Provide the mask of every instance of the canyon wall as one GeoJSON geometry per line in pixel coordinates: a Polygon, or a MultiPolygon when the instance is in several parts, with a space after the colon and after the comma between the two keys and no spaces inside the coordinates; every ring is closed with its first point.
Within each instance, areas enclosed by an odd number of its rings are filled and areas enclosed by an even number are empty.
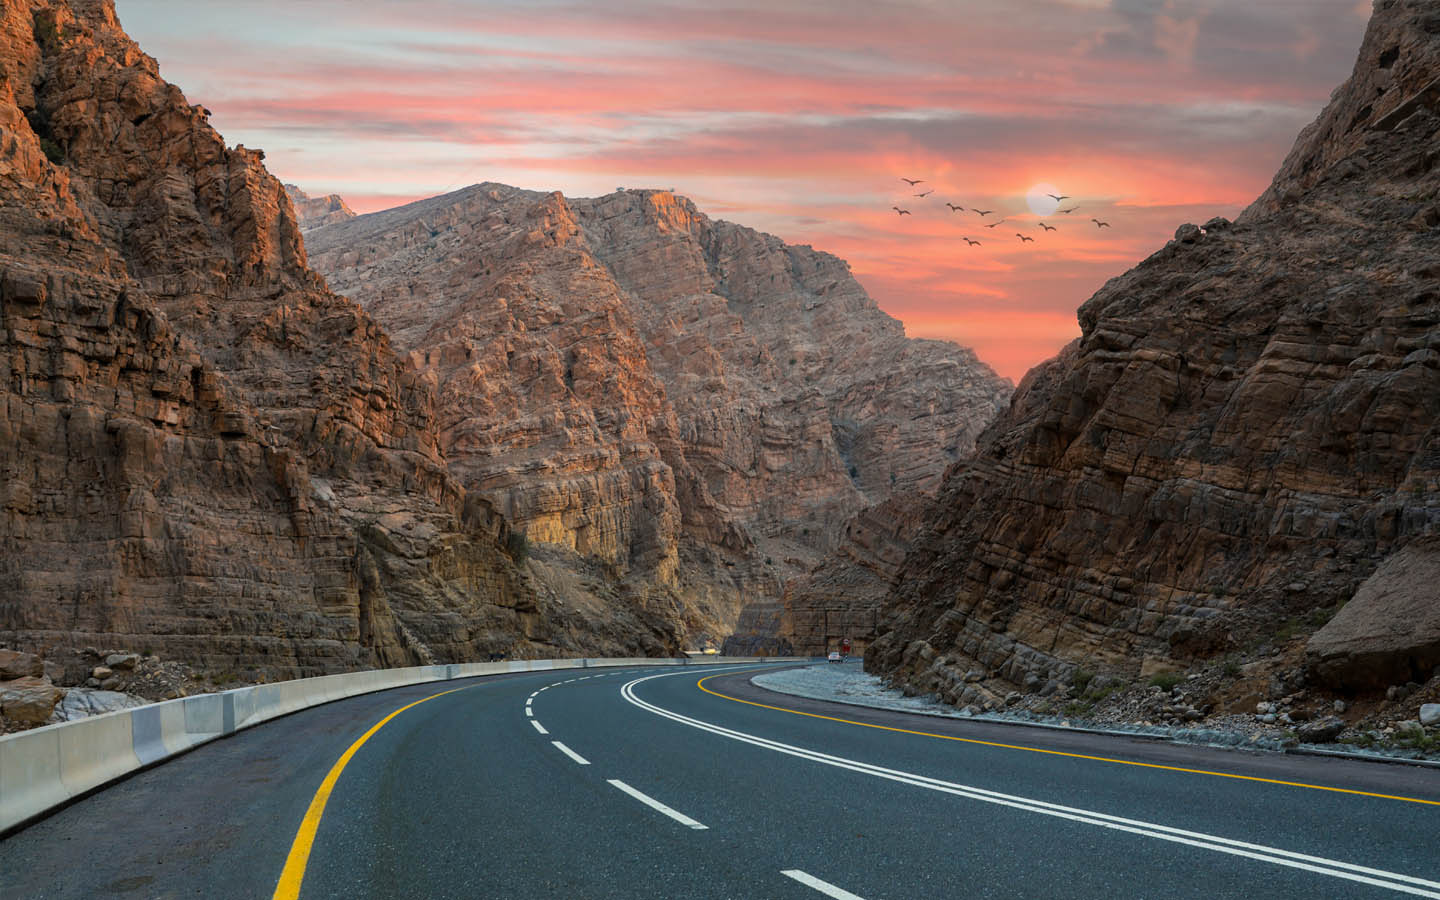
{"type": "Polygon", "coordinates": [[[256,678],[291,677],[359,667],[473,659],[492,653],[618,655],[675,651],[684,637],[676,611],[576,605],[537,584],[516,564],[516,544],[503,514],[451,476],[443,456],[434,380],[399,356],[377,322],[310,270],[291,203],[256,151],[230,146],[122,31],[109,0],[2,1],[0,15],[0,512],[0,642],[57,656],[87,645],[150,651],[203,668],[256,678]]]}
{"type": "Polygon", "coordinates": [[[442,449],[464,486],[493,500],[560,576],[576,568],[592,570],[589,590],[612,590],[691,611],[695,635],[718,643],[734,627],[743,604],[778,600],[786,581],[805,574],[838,541],[843,524],[859,510],[901,491],[934,488],[945,465],[969,453],[978,432],[1003,405],[1011,387],[964,349],[948,342],[907,339],[899,322],[881,312],[838,258],[702,215],[690,201],[666,191],[628,190],[584,200],[484,183],[458,192],[307,231],[306,242],[318,271],[375,316],[438,388],[442,449]]]}
{"type": "Polygon", "coordinates": [[[1104,287],[1078,310],[1083,337],[1023,381],[1009,409],[979,438],[976,459],[949,472],[896,578],[866,666],[910,688],[967,704],[1015,690],[1067,687],[1078,667],[1131,680],[1247,652],[1274,669],[1298,664],[1332,690],[1357,691],[1429,675],[1440,659],[1435,588],[1414,581],[1433,569],[1431,540],[1440,530],[1440,117],[1440,11],[1433,3],[1378,2],[1353,75],[1297,141],[1269,189],[1236,220],[1181,226],[1170,244],[1104,287]]]}

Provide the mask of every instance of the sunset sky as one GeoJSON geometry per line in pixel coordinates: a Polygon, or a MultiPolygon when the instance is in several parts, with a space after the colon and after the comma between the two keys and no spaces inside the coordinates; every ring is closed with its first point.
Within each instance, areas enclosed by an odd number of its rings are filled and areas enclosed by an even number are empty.
{"type": "Polygon", "coordinates": [[[1015,380],[1078,333],[1074,310],[1100,286],[1163,244],[1179,224],[1235,215],[1263,189],[1295,137],[1352,68],[1370,6],[1368,0],[957,0],[950,2],[667,2],[345,2],[341,0],[116,0],[122,24],[231,142],[265,149],[269,170],[313,194],[336,192],[364,213],[486,180],[589,197],[622,186],[675,188],[708,213],[843,256],[873,297],[914,336],[943,337],[974,347],[999,372],[1015,380]],[[1060,230],[1042,232],[1024,197],[1035,183],[1051,183],[1079,209],[1044,220],[1060,230]],[[920,200],[899,176],[922,179],[935,194],[920,200]],[[995,210],[983,220],[967,208],[995,210]]]}

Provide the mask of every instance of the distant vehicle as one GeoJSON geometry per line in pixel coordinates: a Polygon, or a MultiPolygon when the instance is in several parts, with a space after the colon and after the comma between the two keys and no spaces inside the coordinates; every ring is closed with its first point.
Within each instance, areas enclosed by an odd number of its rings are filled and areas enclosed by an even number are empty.
{"type": "Polygon", "coordinates": [[[703,655],[717,655],[719,651],[716,648],[711,647],[703,649],[703,655]]]}
{"type": "Polygon", "coordinates": [[[827,662],[838,663],[844,662],[841,655],[838,651],[831,651],[828,655],[827,662]]]}

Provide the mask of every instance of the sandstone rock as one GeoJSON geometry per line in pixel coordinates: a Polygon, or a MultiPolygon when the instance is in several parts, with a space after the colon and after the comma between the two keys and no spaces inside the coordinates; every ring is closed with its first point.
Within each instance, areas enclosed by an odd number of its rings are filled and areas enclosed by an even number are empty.
{"type": "MultiPolygon", "coordinates": [[[[787,583],[783,599],[785,613],[781,621],[781,638],[791,644],[799,655],[818,655],[842,639],[849,638],[855,654],[862,654],[877,635],[881,606],[909,546],[920,528],[927,498],[919,491],[904,492],[855,514],[843,525],[837,546],[805,575],[787,583]]],[[[967,673],[966,681],[981,681],[984,673],[967,673]]]]}
{"type": "Polygon", "coordinates": [[[126,654],[119,653],[107,655],[105,665],[114,670],[133,670],[140,658],[138,654],[126,654]]]}
{"type": "Polygon", "coordinates": [[[38,677],[44,675],[44,664],[40,657],[34,654],[16,650],[0,649],[0,680],[10,680],[29,676],[38,677]]]}
{"type": "MultiPolygon", "coordinates": [[[[1429,672],[1440,660],[1440,605],[1435,598],[1435,585],[1440,582],[1440,542],[1412,543],[1391,555],[1361,585],[1346,605],[1307,641],[1306,650],[1309,663],[1318,678],[1336,689],[1378,688],[1390,682],[1429,672]]],[[[1396,689],[1394,700],[1403,695],[1396,689]]]]}
{"type": "MultiPolygon", "coordinates": [[[[970,452],[975,436],[1008,398],[1009,386],[961,346],[912,339],[865,294],[841,259],[703,215],[687,200],[664,191],[627,190],[589,200],[483,183],[448,195],[308,231],[305,240],[317,269],[377,318],[438,388],[444,453],[468,489],[491,498],[530,542],[572,555],[553,587],[567,596],[575,588],[565,571],[596,564],[607,570],[598,590],[618,589],[690,610],[689,629],[721,638],[735,626],[742,601],[760,603],[725,652],[790,645],[798,652],[826,652],[824,647],[754,630],[759,623],[784,623],[774,606],[784,582],[804,574],[835,544],[842,522],[895,492],[933,488],[945,466],[970,452]]],[[[873,604],[857,615],[871,631],[873,604]]],[[[810,627],[797,610],[796,628],[810,627]]]]}
{"type": "Polygon", "coordinates": [[[304,231],[354,218],[356,215],[339,195],[335,194],[312,198],[294,184],[285,184],[283,187],[293,206],[299,226],[304,231]]]}
{"type": "Polygon", "coordinates": [[[105,679],[110,678],[113,674],[113,670],[106,666],[96,666],[91,670],[90,677],[97,679],[105,679]]]}
{"type": "Polygon", "coordinates": [[[1346,727],[1345,720],[1332,716],[1307,723],[1296,729],[1296,735],[1301,742],[1308,743],[1327,743],[1333,741],[1346,727]]]}
{"type": "MultiPolygon", "coordinates": [[[[916,638],[928,639],[961,670],[984,664],[1019,685],[1026,673],[1078,665],[1131,677],[1166,661],[1182,668],[1284,632],[1303,640],[1374,571],[1376,561],[1440,533],[1440,462],[1433,424],[1440,419],[1440,370],[1407,359],[1416,349],[1433,348],[1440,307],[1433,238],[1406,225],[1420,200],[1440,193],[1440,118],[1420,104],[1392,128],[1387,117],[1440,74],[1440,41],[1428,3],[1377,3],[1354,73],[1314,124],[1303,131],[1272,185],[1235,223],[1191,244],[1169,244],[1097,292],[1079,311],[1080,339],[1024,378],[1008,410],[980,436],[974,460],[950,469],[886,598],[884,634],[866,652],[866,669],[903,683],[923,673],[903,651],[916,638]],[[1382,74],[1379,59],[1396,47],[1397,61],[1382,74]]],[[[1339,625],[1353,614],[1349,604],[1332,619],[1339,625]]],[[[1436,663],[1423,651],[1424,672],[1436,663]]]]}
{"type": "Polygon", "coordinates": [[[434,385],[361,308],[330,291],[308,264],[292,205],[255,150],[231,148],[122,32],[110,3],[0,0],[0,315],[0,503],[1,593],[7,604],[0,640],[18,648],[147,645],[166,658],[204,669],[278,679],[365,667],[469,660],[502,651],[514,656],[659,654],[678,650],[685,638],[682,609],[615,593],[577,603],[533,581],[503,513],[454,477],[444,456],[434,385]]]}
{"type": "Polygon", "coordinates": [[[34,725],[43,724],[50,718],[56,704],[64,696],[65,691],[38,677],[26,676],[21,678],[0,682],[0,714],[17,722],[34,725]]]}

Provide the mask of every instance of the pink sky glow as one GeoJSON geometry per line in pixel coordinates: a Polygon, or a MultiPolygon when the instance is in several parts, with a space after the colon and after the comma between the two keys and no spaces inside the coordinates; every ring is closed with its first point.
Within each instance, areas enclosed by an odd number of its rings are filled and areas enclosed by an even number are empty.
{"type": "Polygon", "coordinates": [[[730,3],[558,0],[357,4],[336,0],[235,0],[223,5],[172,0],[116,0],[122,23],[190,98],[213,109],[212,122],[230,142],[265,148],[270,171],[312,193],[339,193],[359,212],[374,211],[486,180],[589,197],[623,186],[675,188],[707,213],[840,255],[883,309],[904,321],[909,335],[958,340],[1013,380],[1079,334],[1074,310],[1100,286],[1162,245],[1178,224],[1235,215],[1264,188],[1300,128],[1312,120],[1353,64],[1370,5],[1356,0],[941,0],[730,3]],[[1058,231],[1042,231],[1024,198],[1041,181],[1055,185],[1080,209],[1043,219],[1058,231]],[[901,176],[923,179],[934,195],[916,199],[901,176]]]}

